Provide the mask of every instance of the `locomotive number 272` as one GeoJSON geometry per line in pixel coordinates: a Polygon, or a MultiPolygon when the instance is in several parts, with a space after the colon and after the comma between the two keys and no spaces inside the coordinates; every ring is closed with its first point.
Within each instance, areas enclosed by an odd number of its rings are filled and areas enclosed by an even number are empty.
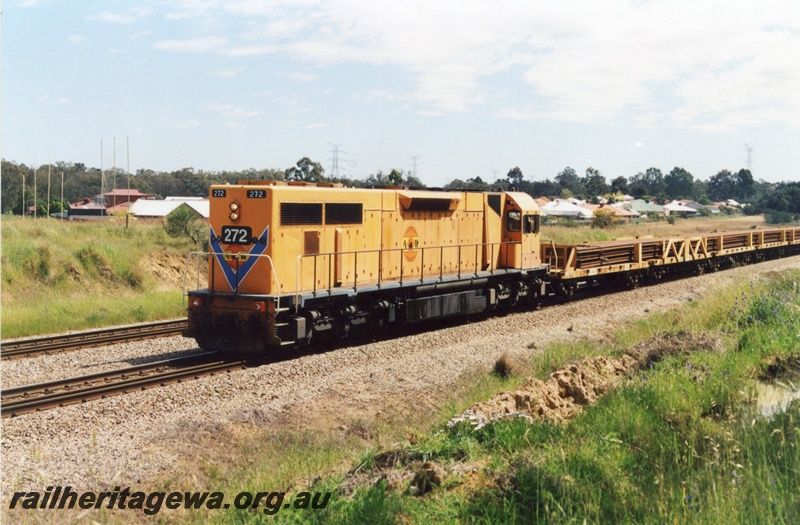
{"type": "Polygon", "coordinates": [[[225,244],[236,244],[243,245],[250,244],[252,235],[251,228],[249,227],[223,226],[221,233],[221,242],[225,244]]]}

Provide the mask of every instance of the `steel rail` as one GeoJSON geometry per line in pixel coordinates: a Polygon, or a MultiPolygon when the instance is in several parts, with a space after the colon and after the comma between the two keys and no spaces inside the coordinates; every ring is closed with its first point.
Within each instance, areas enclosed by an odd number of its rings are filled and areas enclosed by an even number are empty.
{"type": "Polygon", "coordinates": [[[160,321],[143,324],[109,328],[60,335],[39,337],[0,342],[0,359],[19,358],[42,354],[58,353],[65,351],[111,344],[126,341],[139,340],[180,334],[187,326],[187,319],[160,321]]]}
{"type": "Polygon", "coordinates": [[[232,360],[221,358],[215,351],[203,354],[188,356],[145,364],[132,367],[60,380],[5,389],[0,392],[0,412],[3,417],[12,417],[26,413],[109,397],[115,395],[198,378],[202,376],[242,369],[248,366],[248,360],[232,360]]]}

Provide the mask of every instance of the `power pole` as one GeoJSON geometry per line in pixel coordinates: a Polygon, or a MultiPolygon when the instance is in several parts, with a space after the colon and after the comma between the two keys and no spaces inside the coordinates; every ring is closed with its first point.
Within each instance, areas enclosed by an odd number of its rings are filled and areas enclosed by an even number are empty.
{"type": "Polygon", "coordinates": [[[112,186],[113,202],[112,206],[116,206],[117,202],[116,201],[117,197],[116,196],[116,138],[114,135],[113,140],[113,154],[112,159],[113,157],[112,180],[112,186]]]}
{"type": "Polygon", "coordinates": [[[47,197],[47,218],[50,218],[50,198],[51,176],[51,161],[50,148],[48,151],[48,174],[47,197]]]}
{"type": "MultiPolygon", "coordinates": [[[[103,142],[101,139],[101,156],[101,187],[100,196],[98,200],[98,205],[103,205],[103,201],[104,199],[103,195],[105,192],[105,177],[103,159],[103,142]]],[[[105,215],[105,208],[101,212],[101,217],[105,215]]]]}
{"type": "Polygon", "coordinates": [[[747,152],[747,168],[752,174],[752,155],[754,148],[754,146],[750,146],[746,144],[745,145],[747,152]]]}
{"type": "Polygon", "coordinates": [[[333,147],[332,154],[331,178],[339,178],[339,166],[338,162],[339,148],[343,143],[338,144],[328,143],[333,147]]]}
{"type": "Polygon", "coordinates": [[[128,228],[129,222],[131,201],[130,203],[130,166],[129,143],[129,138],[130,137],[126,136],[126,141],[127,171],[127,186],[128,192],[127,199],[128,205],[126,209],[126,228],[128,228]]]}
{"type": "Polygon", "coordinates": [[[412,159],[412,176],[416,178],[417,178],[417,162],[418,158],[422,155],[408,155],[410,156],[408,157],[412,159]]]}

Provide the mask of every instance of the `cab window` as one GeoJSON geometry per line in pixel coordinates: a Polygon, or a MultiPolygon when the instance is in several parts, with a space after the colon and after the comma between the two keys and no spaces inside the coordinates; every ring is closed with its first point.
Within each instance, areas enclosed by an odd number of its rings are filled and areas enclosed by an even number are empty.
{"type": "Polygon", "coordinates": [[[539,233],[540,227],[540,215],[525,215],[523,222],[523,234],[532,234],[539,233]]]}
{"type": "Polygon", "coordinates": [[[507,217],[507,231],[512,232],[519,232],[521,228],[521,212],[512,210],[508,212],[507,217]]]}

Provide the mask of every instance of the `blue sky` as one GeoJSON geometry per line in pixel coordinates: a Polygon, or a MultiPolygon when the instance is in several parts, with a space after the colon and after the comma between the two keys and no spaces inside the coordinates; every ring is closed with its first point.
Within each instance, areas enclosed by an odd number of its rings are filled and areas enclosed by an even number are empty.
{"type": "Polygon", "coordinates": [[[61,160],[100,167],[102,142],[104,167],[114,164],[113,142],[116,137],[116,166],[126,168],[126,137],[130,138],[130,170],[287,168],[306,155],[331,170],[334,144],[339,144],[339,174],[360,179],[379,170],[411,170],[416,156],[417,175],[428,185],[442,185],[455,178],[492,180],[518,165],[529,180],[552,178],[567,165],[582,173],[591,165],[610,180],[656,167],[666,172],[679,165],[703,180],[723,169],[747,168],[746,144],[753,147],[751,158],[755,179],[800,181],[800,4],[796,0],[726,1],[695,0],[513,1],[334,1],[180,0],[96,1],[6,0],[2,6],[2,157],[29,165],[61,160]]]}

